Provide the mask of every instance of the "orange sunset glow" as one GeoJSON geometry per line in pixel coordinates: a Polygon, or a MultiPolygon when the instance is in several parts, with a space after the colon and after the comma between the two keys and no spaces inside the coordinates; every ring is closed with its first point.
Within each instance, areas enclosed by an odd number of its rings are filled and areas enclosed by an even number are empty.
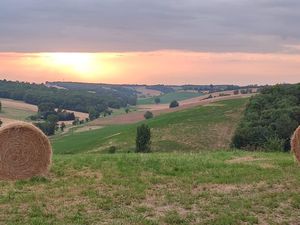
{"type": "Polygon", "coordinates": [[[39,82],[59,80],[65,80],[108,83],[167,83],[172,84],[193,83],[228,83],[228,80],[238,84],[256,83],[261,84],[279,82],[298,82],[300,75],[300,56],[296,54],[260,54],[238,53],[208,53],[173,51],[157,51],[153,52],[104,53],[0,53],[0,74],[6,79],[8,74],[10,79],[19,80],[25,80],[39,82]]]}

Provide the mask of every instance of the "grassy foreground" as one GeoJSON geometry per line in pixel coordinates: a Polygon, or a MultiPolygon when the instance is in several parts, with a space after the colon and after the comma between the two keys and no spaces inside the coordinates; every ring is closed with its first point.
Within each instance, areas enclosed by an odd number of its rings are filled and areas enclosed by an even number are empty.
{"type": "MultiPolygon", "coordinates": [[[[235,99],[233,100],[227,100],[205,106],[201,106],[181,111],[165,114],[146,121],[143,121],[151,127],[152,136],[152,150],[155,152],[168,152],[173,151],[184,152],[191,151],[198,152],[202,150],[228,148],[231,140],[232,135],[244,109],[248,99],[235,99]]],[[[109,126],[102,129],[72,134],[54,139],[52,142],[55,153],[64,154],[87,152],[106,152],[110,146],[116,146],[118,150],[123,152],[134,151],[135,145],[136,128],[139,124],[121,125],[109,126]]]]}
{"type": "Polygon", "coordinates": [[[29,181],[7,182],[0,182],[0,224],[120,224],[129,225],[179,224],[183,225],[198,224],[298,224],[300,216],[300,170],[289,153],[264,153],[230,152],[220,151],[213,152],[185,154],[171,153],[131,154],[117,154],[113,155],[101,154],[55,155],[52,170],[47,178],[36,178],[29,181]]]}

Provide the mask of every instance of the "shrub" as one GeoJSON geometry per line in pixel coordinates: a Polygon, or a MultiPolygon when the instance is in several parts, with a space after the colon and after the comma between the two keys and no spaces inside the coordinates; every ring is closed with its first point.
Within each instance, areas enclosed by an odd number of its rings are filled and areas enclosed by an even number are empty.
{"type": "Polygon", "coordinates": [[[148,111],[144,114],[144,118],[146,119],[150,119],[154,117],[152,112],[148,111]]]}
{"type": "Polygon", "coordinates": [[[269,151],[283,151],[284,149],[284,140],[277,137],[271,137],[267,139],[264,145],[264,150],[269,151]]]}
{"type": "Polygon", "coordinates": [[[143,124],[138,127],[137,128],[136,145],[136,152],[150,152],[151,148],[151,132],[149,126],[145,124],[143,124]]]}
{"type": "Polygon", "coordinates": [[[156,104],[159,104],[161,101],[162,100],[158,97],[157,96],[154,100],[156,104]]]}
{"type": "Polygon", "coordinates": [[[112,154],[116,153],[117,148],[115,147],[117,146],[110,146],[108,150],[109,155],[110,154],[112,154]]]}
{"type": "Polygon", "coordinates": [[[179,106],[179,103],[175,100],[171,102],[169,106],[169,108],[174,108],[179,106]]]}

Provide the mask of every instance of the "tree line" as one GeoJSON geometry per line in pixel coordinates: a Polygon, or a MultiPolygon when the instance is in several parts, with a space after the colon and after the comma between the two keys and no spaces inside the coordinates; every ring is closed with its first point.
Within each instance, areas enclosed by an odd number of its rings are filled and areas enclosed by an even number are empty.
{"type": "Polygon", "coordinates": [[[295,129],[300,125],[300,84],[288,85],[290,84],[283,84],[270,87],[266,87],[261,90],[261,94],[252,97],[247,105],[242,119],[236,130],[232,140],[232,146],[236,148],[251,150],[255,150],[288,151],[290,148],[290,138],[295,129]]]}
{"type": "Polygon", "coordinates": [[[96,111],[98,113],[104,112],[110,108],[116,108],[125,107],[129,104],[136,104],[136,96],[134,92],[126,92],[126,94],[118,89],[100,88],[95,92],[80,88],[68,89],[60,89],[52,87],[48,87],[43,84],[39,84],[24,82],[0,80],[0,98],[7,98],[15,100],[20,100],[30,104],[38,105],[44,103],[53,103],[56,108],[60,108],[82,112],[88,113],[91,111],[96,111]]]}

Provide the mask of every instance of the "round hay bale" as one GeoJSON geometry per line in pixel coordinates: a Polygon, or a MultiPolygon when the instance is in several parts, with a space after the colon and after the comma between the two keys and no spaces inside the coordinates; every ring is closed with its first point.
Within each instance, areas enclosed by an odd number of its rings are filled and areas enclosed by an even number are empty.
{"type": "Polygon", "coordinates": [[[294,133],[291,139],[291,148],[295,155],[295,156],[299,163],[300,161],[300,126],[299,126],[294,133]]]}
{"type": "Polygon", "coordinates": [[[0,129],[0,180],[15,180],[33,178],[31,177],[45,175],[48,171],[49,167],[51,163],[52,153],[52,149],[49,141],[47,137],[37,128],[33,125],[27,123],[21,122],[18,122],[7,125],[0,129]]]}

